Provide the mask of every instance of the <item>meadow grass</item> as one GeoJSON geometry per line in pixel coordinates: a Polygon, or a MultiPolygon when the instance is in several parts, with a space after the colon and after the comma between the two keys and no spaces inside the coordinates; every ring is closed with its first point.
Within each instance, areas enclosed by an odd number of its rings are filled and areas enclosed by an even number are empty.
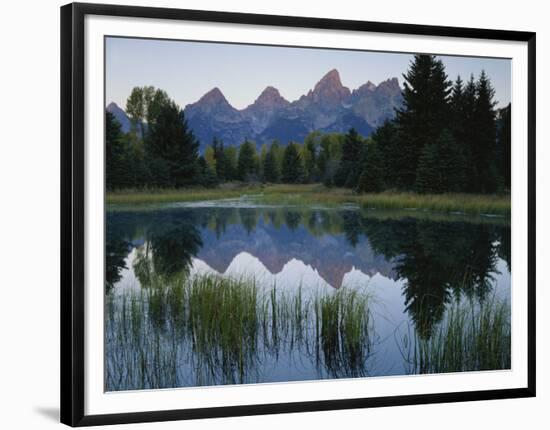
{"type": "Polygon", "coordinates": [[[209,189],[203,188],[195,188],[172,190],[126,190],[107,193],[106,203],[114,205],[158,204],[167,203],[203,201],[242,198],[247,198],[260,204],[293,206],[316,205],[331,207],[336,207],[344,205],[354,205],[370,209],[392,209],[424,210],[447,213],[455,212],[478,215],[482,214],[501,215],[506,216],[510,215],[511,201],[509,195],[482,195],[453,193],[441,194],[419,194],[411,192],[390,192],[358,194],[349,189],[337,188],[328,188],[320,184],[294,184],[262,185],[258,184],[246,185],[237,185],[233,185],[209,189]]]}
{"type": "Polygon", "coordinates": [[[472,371],[509,369],[511,365],[511,338],[510,311],[508,303],[491,300],[478,306],[470,305],[454,305],[450,306],[444,319],[435,329],[429,339],[423,339],[415,333],[407,361],[410,366],[409,373],[438,373],[472,371]]]}

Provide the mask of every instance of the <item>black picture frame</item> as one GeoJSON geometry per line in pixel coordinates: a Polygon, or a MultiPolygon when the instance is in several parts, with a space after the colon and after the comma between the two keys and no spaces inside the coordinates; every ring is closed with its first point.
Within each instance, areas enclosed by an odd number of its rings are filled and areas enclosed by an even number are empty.
{"type": "Polygon", "coordinates": [[[536,377],[535,347],[535,253],[536,247],[535,216],[536,38],[535,33],[527,32],[434,26],[253,14],[96,4],[73,3],[61,7],[61,209],[61,399],[61,422],[71,426],[81,426],[253,415],[421,404],[527,397],[535,396],[536,377]],[[84,72],[84,19],[86,15],[144,18],[291,27],[348,30],[352,31],[483,39],[527,42],[528,49],[528,193],[526,197],[528,206],[528,357],[528,386],[508,389],[349,399],[205,408],[108,414],[104,415],[85,415],[84,364],[84,217],[85,213],[84,196],[84,72]]]}

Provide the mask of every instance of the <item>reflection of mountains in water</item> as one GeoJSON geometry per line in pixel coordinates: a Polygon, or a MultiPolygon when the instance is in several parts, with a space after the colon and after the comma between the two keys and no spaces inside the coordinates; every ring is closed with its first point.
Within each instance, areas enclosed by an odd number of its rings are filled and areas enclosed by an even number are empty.
{"type": "Polygon", "coordinates": [[[281,273],[287,265],[299,262],[319,274],[323,281],[336,288],[342,286],[345,276],[355,270],[369,276],[379,273],[388,278],[396,279],[393,262],[374,252],[368,240],[362,236],[353,247],[343,234],[324,234],[317,236],[311,235],[302,225],[293,230],[284,225],[277,228],[259,221],[255,228],[248,233],[241,225],[229,225],[219,238],[212,230],[203,229],[201,233],[203,245],[196,257],[217,272],[222,274],[235,267],[235,260],[241,268],[247,267],[239,261],[244,253],[256,258],[271,275],[281,273]]]}
{"type": "MultiPolygon", "coordinates": [[[[300,288],[317,291],[321,288],[331,288],[336,285],[331,284],[320,274],[318,270],[298,259],[293,258],[283,265],[279,272],[272,272],[256,257],[246,252],[242,252],[235,256],[224,272],[216,270],[202,260],[197,258],[193,259],[190,275],[204,275],[213,274],[226,276],[236,279],[254,279],[258,285],[270,288],[274,286],[284,288],[300,288]]],[[[365,287],[372,277],[353,267],[344,274],[340,284],[336,287],[365,287]]]]}

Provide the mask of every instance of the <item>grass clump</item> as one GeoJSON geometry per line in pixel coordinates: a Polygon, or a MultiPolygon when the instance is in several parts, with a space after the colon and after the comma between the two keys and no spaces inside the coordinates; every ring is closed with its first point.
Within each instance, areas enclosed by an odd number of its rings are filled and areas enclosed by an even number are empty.
{"type": "Polygon", "coordinates": [[[478,307],[471,305],[467,307],[454,304],[450,307],[444,320],[433,332],[429,339],[424,339],[414,334],[412,347],[407,361],[410,366],[409,373],[439,373],[473,371],[510,369],[511,363],[511,339],[510,310],[507,303],[493,300],[482,304],[478,307]]]}
{"type": "Polygon", "coordinates": [[[316,319],[316,337],[321,348],[326,366],[331,375],[352,377],[365,376],[364,358],[369,355],[371,344],[370,340],[371,332],[369,305],[369,296],[354,290],[341,289],[332,295],[317,297],[314,304],[316,319]]]}
{"type": "Polygon", "coordinates": [[[328,291],[314,297],[305,297],[300,287],[283,292],[277,286],[258,288],[254,279],[236,279],[214,275],[188,277],[180,274],[167,277],[152,273],[142,288],[108,296],[106,330],[106,390],[145,389],[205,385],[247,383],[261,380],[262,363],[276,362],[282,352],[295,356],[298,360],[309,359],[323,377],[349,377],[366,375],[366,365],[371,351],[372,333],[368,294],[353,290],[328,291]]]}
{"type": "Polygon", "coordinates": [[[185,306],[189,309],[188,328],[193,344],[193,348],[207,366],[210,378],[220,380],[224,383],[236,383],[246,380],[248,368],[252,366],[255,359],[258,338],[257,289],[254,282],[241,282],[231,279],[214,276],[202,276],[194,278],[187,283],[188,293],[188,300],[185,306]]]}

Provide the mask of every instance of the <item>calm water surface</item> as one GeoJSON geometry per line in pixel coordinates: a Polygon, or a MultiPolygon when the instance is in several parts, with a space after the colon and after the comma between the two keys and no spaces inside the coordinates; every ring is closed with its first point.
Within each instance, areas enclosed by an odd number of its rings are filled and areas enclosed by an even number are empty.
{"type": "Polygon", "coordinates": [[[201,203],[192,205],[151,210],[111,210],[107,211],[106,306],[106,387],[108,391],[134,389],[396,375],[422,372],[414,363],[411,339],[429,340],[445,320],[451,306],[478,308],[485,303],[510,303],[510,226],[506,220],[457,216],[411,216],[410,212],[384,212],[341,209],[262,207],[201,203]],[[250,300],[257,309],[253,316],[239,305],[227,311],[212,309],[204,292],[193,295],[173,286],[211,277],[252,282],[256,296],[250,300]],[[330,298],[346,291],[358,293],[342,306],[333,332],[328,319],[330,298]],[[367,312],[368,316],[345,319],[346,308],[367,312]],[[230,328],[222,327],[214,315],[222,315],[230,328]],[[362,298],[368,298],[368,310],[360,306],[362,298]],[[230,329],[238,330],[235,339],[230,329]]]}

